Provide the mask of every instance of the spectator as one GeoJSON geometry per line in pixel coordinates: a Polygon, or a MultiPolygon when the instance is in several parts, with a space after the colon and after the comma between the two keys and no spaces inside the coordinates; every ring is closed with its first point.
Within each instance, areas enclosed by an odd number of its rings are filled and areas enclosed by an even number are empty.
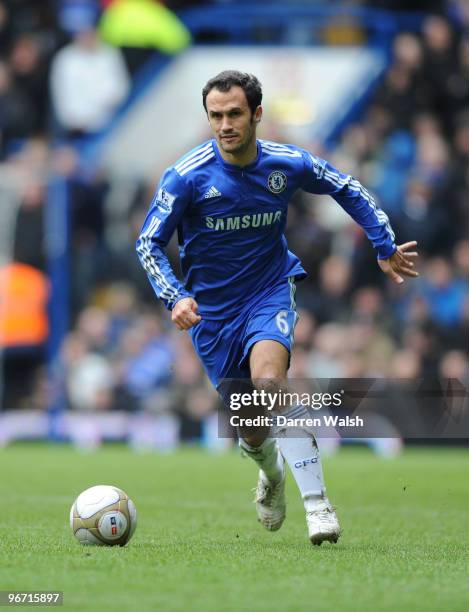
{"type": "Polygon", "coordinates": [[[119,398],[119,406],[130,411],[142,409],[145,404],[157,390],[168,385],[172,375],[172,366],[174,358],[173,351],[169,338],[164,332],[157,316],[146,314],[137,319],[135,323],[122,334],[121,340],[115,364],[121,394],[119,398]]]}
{"type": "Polygon", "coordinates": [[[77,331],[69,335],[63,347],[62,353],[63,361],[65,366],[66,386],[69,404],[72,409],[87,411],[109,410],[112,406],[114,380],[111,367],[106,358],[95,351],[84,333],[77,331]]]}
{"type": "Polygon", "coordinates": [[[424,253],[442,252],[449,248],[452,241],[451,225],[445,210],[441,207],[435,204],[435,192],[428,180],[419,175],[415,175],[410,178],[403,203],[402,211],[396,215],[392,216],[392,221],[397,235],[402,242],[412,239],[417,240],[420,250],[424,253]]]}
{"type": "Polygon", "coordinates": [[[440,257],[436,257],[428,262],[427,271],[427,277],[423,280],[422,295],[426,303],[432,319],[433,320],[444,327],[456,327],[462,323],[463,319],[465,303],[469,298],[469,287],[464,281],[454,278],[450,265],[447,259],[440,257]]]}
{"type": "Polygon", "coordinates": [[[456,268],[455,269],[457,276],[461,279],[465,280],[466,283],[469,283],[469,239],[467,239],[459,242],[455,245],[454,250],[454,260],[456,268]]]}
{"type": "Polygon", "coordinates": [[[331,255],[322,262],[319,273],[320,281],[320,287],[317,297],[317,304],[314,310],[315,317],[320,324],[331,321],[344,321],[348,316],[349,307],[348,302],[348,292],[351,282],[351,267],[348,261],[344,258],[337,255],[331,255]]]}
{"type": "Polygon", "coordinates": [[[51,87],[52,101],[59,124],[67,136],[75,137],[90,133],[94,133],[105,127],[119,106],[125,99],[129,90],[129,80],[123,60],[118,50],[100,42],[96,30],[88,29],[76,34],[72,42],[57,53],[52,62],[51,75],[51,87]]]}
{"type": "Polygon", "coordinates": [[[457,43],[454,31],[444,16],[430,15],[424,20],[423,29],[424,52],[425,56],[424,67],[425,80],[430,86],[430,99],[433,110],[442,118],[445,130],[450,134],[455,107],[452,94],[451,83],[458,70],[457,43]]]}
{"type": "Polygon", "coordinates": [[[37,37],[29,33],[22,35],[16,39],[10,52],[9,63],[15,87],[24,97],[32,102],[30,122],[33,134],[45,133],[48,127],[49,100],[48,81],[48,58],[41,48],[37,37]]]}
{"type": "Polygon", "coordinates": [[[14,245],[14,258],[17,262],[21,262],[42,270],[46,269],[45,268],[44,235],[43,228],[44,204],[45,200],[45,191],[44,186],[41,181],[33,177],[23,186],[23,196],[17,217],[14,245]]]}
{"type": "Polygon", "coordinates": [[[12,76],[10,67],[4,62],[0,61],[0,132],[2,143],[3,155],[7,153],[6,147],[12,140],[25,138],[32,134],[37,123],[36,119],[37,115],[35,105],[33,100],[29,98],[27,93],[16,87],[12,76]]]}

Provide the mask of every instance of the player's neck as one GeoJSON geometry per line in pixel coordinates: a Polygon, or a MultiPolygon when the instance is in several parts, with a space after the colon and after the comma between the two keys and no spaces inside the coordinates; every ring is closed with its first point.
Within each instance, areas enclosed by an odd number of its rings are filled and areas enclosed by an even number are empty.
{"type": "Polygon", "coordinates": [[[234,165],[242,167],[248,165],[252,163],[256,160],[257,156],[257,141],[255,137],[254,137],[247,148],[247,149],[240,153],[230,153],[225,151],[220,147],[218,147],[220,154],[224,161],[234,165]]]}

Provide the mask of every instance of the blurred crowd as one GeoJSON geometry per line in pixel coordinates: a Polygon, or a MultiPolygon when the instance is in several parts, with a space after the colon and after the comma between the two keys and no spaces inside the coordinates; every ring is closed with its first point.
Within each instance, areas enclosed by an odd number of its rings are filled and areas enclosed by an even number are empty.
{"type": "MultiPolygon", "coordinates": [[[[51,390],[41,351],[31,362],[31,353],[8,353],[3,407],[48,408],[51,393],[62,393],[67,407],[77,411],[94,412],[124,411],[179,415],[183,439],[198,439],[217,402],[186,335],[172,328],[169,315],[157,302],[135,254],[134,245],[159,176],[151,184],[109,177],[99,168],[82,168],[77,147],[85,136],[105,128],[110,116],[127,100],[136,56],[103,43],[94,27],[74,32],[54,9],[56,2],[0,1],[0,173],[3,177],[0,227],[12,206],[18,214],[11,242],[14,261],[45,271],[45,238],[42,226],[49,178],[55,173],[68,179],[71,196],[71,300],[72,328],[62,346],[63,388],[51,390]]],[[[420,277],[396,288],[379,270],[374,253],[360,229],[342,215],[332,200],[299,193],[292,204],[287,235],[291,250],[301,258],[310,277],[298,285],[297,300],[300,314],[290,375],[294,377],[385,377],[389,378],[450,377],[469,383],[468,353],[469,337],[469,2],[456,0],[443,4],[448,14],[427,16],[419,33],[401,33],[395,38],[390,66],[361,117],[349,126],[332,146],[309,142],[310,150],[355,176],[375,194],[390,218],[399,242],[418,240],[420,277]]],[[[283,140],[280,128],[268,125],[262,136],[283,140]]],[[[177,246],[173,239],[167,250],[177,271],[177,246]]],[[[174,2],[175,9],[191,4],[174,2]]]]}
{"type": "Polygon", "coordinates": [[[300,371],[326,375],[409,377],[439,375],[468,381],[469,313],[469,110],[469,38],[440,15],[425,18],[421,34],[403,33],[395,38],[391,65],[361,119],[348,126],[336,146],[323,154],[339,168],[356,176],[374,193],[389,216],[399,242],[418,240],[420,278],[396,289],[382,276],[375,263],[373,253],[356,227],[337,218],[328,200],[312,207],[301,200],[291,221],[289,243],[313,272],[310,285],[301,289],[299,302],[306,310],[297,328],[297,352],[301,353],[300,371]]]}

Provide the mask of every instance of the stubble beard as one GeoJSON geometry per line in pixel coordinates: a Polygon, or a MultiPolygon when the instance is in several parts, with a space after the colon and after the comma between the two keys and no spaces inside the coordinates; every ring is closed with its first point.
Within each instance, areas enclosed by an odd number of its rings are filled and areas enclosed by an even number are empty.
{"type": "Polygon", "coordinates": [[[245,153],[249,148],[252,142],[255,137],[255,132],[252,127],[252,121],[249,132],[249,133],[244,140],[237,145],[231,147],[229,144],[228,147],[224,144],[222,139],[220,139],[220,145],[223,150],[228,154],[233,155],[240,155],[245,153]]]}

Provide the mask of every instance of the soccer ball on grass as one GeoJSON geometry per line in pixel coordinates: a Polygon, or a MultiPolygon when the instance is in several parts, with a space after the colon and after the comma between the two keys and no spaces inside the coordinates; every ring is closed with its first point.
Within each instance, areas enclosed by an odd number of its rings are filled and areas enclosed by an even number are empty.
{"type": "Polygon", "coordinates": [[[70,526],[75,537],[84,545],[107,545],[111,546],[118,545],[123,546],[130,540],[136,528],[137,518],[135,505],[125,492],[115,486],[99,485],[87,489],[80,494],[72,505],[70,512],[70,526]]]}

